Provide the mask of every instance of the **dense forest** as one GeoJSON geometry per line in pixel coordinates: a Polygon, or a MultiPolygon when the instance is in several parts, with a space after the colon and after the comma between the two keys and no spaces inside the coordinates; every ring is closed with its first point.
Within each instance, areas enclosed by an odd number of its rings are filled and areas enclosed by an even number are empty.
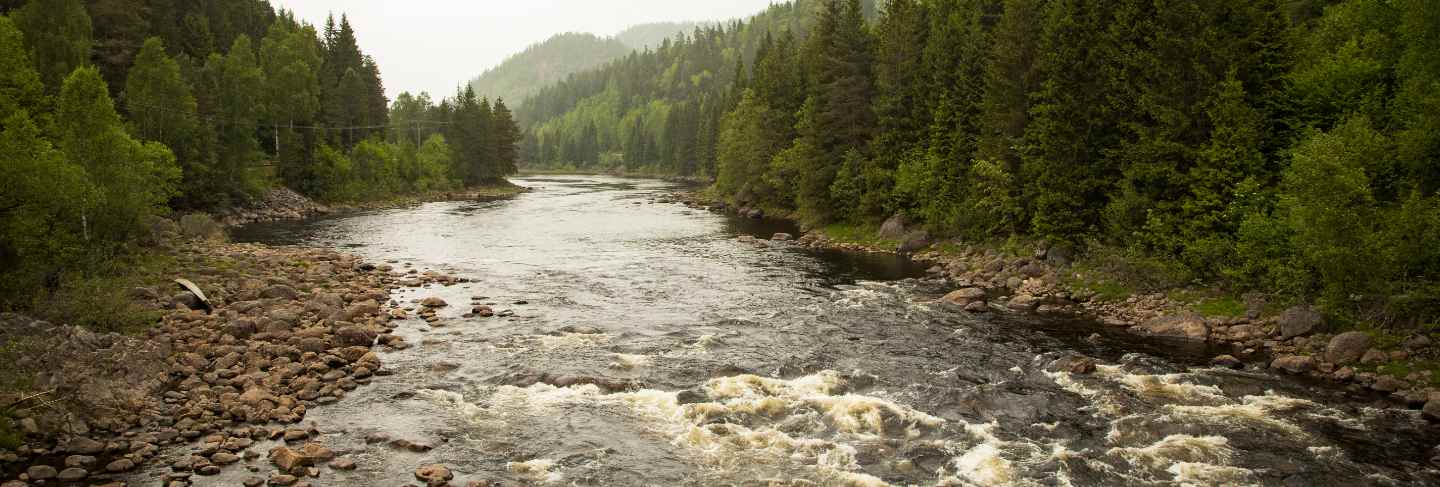
{"type": "Polygon", "coordinates": [[[378,66],[359,48],[355,31],[344,16],[317,29],[260,0],[92,0],[33,0],[0,2],[0,172],[7,174],[0,186],[0,310],[26,306],[32,297],[115,267],[121,256],[130,255],[154,218],[176,211],[207,211],[245,204],[280,184],[321,200],[356,200],[490,182],[513,172],[518,131],[503,105],[493,109],[467,92],[424,109],[424,118],[413,118],[413,99],[400,126],[394,124],[378,66]]]}
{"type": "Polygon", "coordinates": [[[873,224],[898,213],[924,223],[932,233],[977,241],[1025,237],[1077,248],[1120,248],[1189,280],[1318,301],[1332,313],[1379,323],[1425,323],[1440,315],[1440,185],[1440,5],[1431,0],[1176,0],[890,0],[872,14],[859,0],[796,0],[741,23],[701,30],[544,90],[517,111],[528,132],[524,153],[532,165],[712,177],[717,192],[737,203],[789,211],[810,223],[873,224]]]}

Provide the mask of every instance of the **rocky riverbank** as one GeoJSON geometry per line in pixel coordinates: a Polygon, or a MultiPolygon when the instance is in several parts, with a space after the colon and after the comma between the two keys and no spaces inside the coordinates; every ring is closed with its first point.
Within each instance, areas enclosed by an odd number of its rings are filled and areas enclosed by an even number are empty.
{"type": "Polygon", "coordinates": [[[506,183],[448,191],[439,191],[406,195],[370,201],[352,202],[328,205],[317,202],[288,188],[275,188],[253,203],[220,211],[214,216],[223,226],[232,227],[255,223],[288,220],[296,220],[351,211],[378,209],[441,201],[493,201],[511,198],[529,191],[531,189],[506,183]]]}
{"type": "MultiPolygon", "coordinates": [[[[1233,368],[1258,367],[1342,383],[1357,393],[1383,393],[1394,399],[1394,404],[1421,409],[1426,417],[1440,422],[1440,378],[1430,366],[1440,359],[1440,349],[1428,334],[1419,332],[1403,337],[1386,336],[1381,339],[1362,331],[1333,330],[1316,309],[1302,305],[1271,311],[1261,296],[1250,296],[1239,313],[1201,313],[1195,304],[1179,301],[1164,293],[1135,294],[1121,297],[1102,296],[1085,284],[1087,276],[1073,265],[1075,256],[1062,248],[1036,247],[1021,257],[954,241],[934,245],[927,234],[896,217],[882,225],[877,240],[896,243],[895,247],[881,248],[871,244],[838,240],[814,229],[797,238],[786,234],[741,237],[755,244],[766,246],[793,239],[795,244],[811,247],[867,252],[906,252],[915,260],[930,266],[930,276],[948,281],[956,290],[938,300],[962,313],[1025,313],[1079,316],[1140,335],[1207,342],[1233,348],[1233,352],[1215,357],[1214,365],[1233,368]]],[[[675,193],[663,201],[751,218],[767,217],[763,209],[735,207],[694,193],[675,193]]]]}
{"type": "Polygon", "coordinates": [[[206,476],[265,454],[251,447],[271,439],[294,445],[271,448],[267,456],[276,469],[268,478],[255,477],[244,485],[298,485],[299,479],[324,475],[320,467],[347,469],[347,461],[312,439],[317,432],[302,424],[308,410],[344,399],[347,393],[388,372],[378,352],[410,346],[393,332],[392,320],[424,306],[391,301],[390,290],[432,284],[451,285],[464,281],[435,273],[393,269],[334,251],[192,241],[173,247],[174,276],[195,282],[208,301],[171,284],[131,289],[130,296],[159,314],[158,323],[138,334],[96,333],[83,328],[39,321],[15,314],[0,315],[0,339],[16,372],[34,374],[26,392],[0,392],[6,429],[19,435],[19,446],[0,450],[0,485],[123,485],[123,475],[182,445],[192,445],[189,455],[164,460],[170,464],[164,485],[187,485],[191,476],[206,476]]]}

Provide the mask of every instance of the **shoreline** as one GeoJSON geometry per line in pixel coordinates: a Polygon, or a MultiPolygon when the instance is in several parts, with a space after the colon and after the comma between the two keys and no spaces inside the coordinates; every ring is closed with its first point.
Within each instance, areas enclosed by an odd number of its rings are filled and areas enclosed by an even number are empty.
{"type": "MultiPolygon", "coordinates": [[[[1218,313],[1198,305],[1206,301],[1184,303],[1163,293],[1131,293],[1119,296],[1101,294],[1084,270],[1075,268],[1075,256],[1062,249],[1028,248],[1028,256],[1010,254],[991,248],[952,241],[917,243],[917,233],[902,222],[886,222],[883,237],[858,236],[853,232],[803,228],[795,242],[806,247],[872,253],[907,254],[916,262],[929,267],[928,276],[948,281],[954,291],[937,300],[962,313],[1020,313],[1084,319],[1141,336],[1189,340],[1230,348],[1232,353],[1215,356],[1211,365],[1230,368],[1255,367],[1342,385],[1356,398],[1381,394],[1403,407],[1421,410],[1427,419],[1440,422],[1440,377],[1409,358],[1440,356],[1440,350],[1427,338],[1413,339],[1385,346],[1363,331],[1327,332],[1321,314],[1307,304],[1279,310],[1266,309],[1264,303],[1249,303],[1238,313],[1218,313]],[[1400,377],[1382,372],[1388,370],[1410,371],[1400,377]]],[[[759,208],[736,207],[698,191],[680,191],[660,200],[696,209],[750,218],[778,218],[795,221],[790,215],[776,215],[759,208]]],[[[755,235],[753,240],[768,240],[774,237],[755,235]]],[[[776,240],[794,239],[786,234],[776,240]]]]}
{"type": "Polygon", "coordinates": [[[175,258],[174,276],[192,280],[204,291],[214,312],[170,281],[132,289],[129,298],[162,315],[155,324],[129,333],[97,332],[71,325],[56,325],[12,313],[0,314],[11,335],[7,343],[30,345],[16,366],[39,377],[31,390],[46,391],[6,413],[22,444],[11,450],[0,448],[0,486],[13,487],[34,483],[122,485],[126,476],[143,468],[165,468],[164,482],[218,474],[224,469],[264,455],[249,446],[267,440],[282,440],[293,448],[272,448],[268,458],[285,474],[301,477],[320,475],[319,466],[345,469],[344,459],[313,440],[317,432],[302,424],[308,410],[343,400],[348,392],[369,384],[371,377],[389,374],[379,353],[411,346],[393,333],[408,304],[391,300],[391,291],[432,284],[448,286],[466,281],[444,275],[369,263],[353,255],[326,249],[226,243],[192,240],[161,251],[175,258]],[[159,465],[164,452],[178,448],[195,450],[168,465],[159,465]]]}
{"type": "Polygon", "coordinates": [[[255,223],[296,220],[361,211],[395,208],[433,202],[450,201],[467,201],[484,202],[505,200],[530,192],[531,188],[513,184],[507,180],[502,184],[496,184],[451,191],[437,191],[424,193],[400,195],[368,201],[342,202],[330,204],[320,203],[283,187],[274,188],[251,205],[218,211],[213,215],[221,225],[228,228],[255,223]]]}

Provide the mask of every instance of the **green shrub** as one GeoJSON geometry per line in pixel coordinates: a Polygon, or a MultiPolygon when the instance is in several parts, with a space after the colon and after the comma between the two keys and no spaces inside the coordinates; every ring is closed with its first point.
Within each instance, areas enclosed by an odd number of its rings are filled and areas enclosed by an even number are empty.
{"type": "Polygon", "coordinates": [[[179,228],[182,235],[188,238],[193,239],[212,241],[223,241],[227,238],[224,228],[209,215],[202,213],[192,213],[182,217],[179,222],[179,228]]]}

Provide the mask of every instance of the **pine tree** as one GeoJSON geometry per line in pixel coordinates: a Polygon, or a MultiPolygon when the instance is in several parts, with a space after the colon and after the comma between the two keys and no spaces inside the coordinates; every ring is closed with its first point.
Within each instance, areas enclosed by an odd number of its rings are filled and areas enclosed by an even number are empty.
{"type": "Polygon", "coordinates": [[[218,141],[217,154],[213,175],[217,190],[227,197],[241,199],[252,197],[262,190],[251,171],[261,155],[256,134],[262,107],[255,102],[261,99],[265,80],[256,59],[250,38],[242,34],[234,42],[226,56],[212,55],[206,67],[215,80],[214,111],[217,119],[225,122],[217,126],[218,141]]]}
{"type": "Polygon", "coordinates": [[[513,118],[513,114],[501,99],[497,99],[494,107],[492,129],[495,135],[496,147],[496,177],[502,177],[514,174],[517,170],[519,155],[517,145],[523,138],[519,128],[513,118]]]}

